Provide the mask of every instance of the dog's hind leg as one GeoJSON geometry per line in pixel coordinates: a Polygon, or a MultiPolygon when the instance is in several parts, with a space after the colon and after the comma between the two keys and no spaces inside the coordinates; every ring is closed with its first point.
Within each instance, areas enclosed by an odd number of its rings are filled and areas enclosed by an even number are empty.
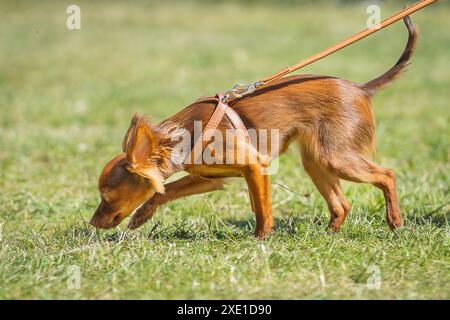
{"type": "Polygon", "coordinates": [[[403,225],[402,219],[398,203],[396,188],[396,179],[394,171],[390,169],[383,168],[368,160],[364,156],[351,154],[351,155],[348,154],[344,156],[340,156],[340,158],[327,161],[328,169],[340,178],[350,181],[362,183],[370,183],[383,191],[386,207],[386,220],[389,226],[392,230],[403,225]]]}
{"type": "Polygon", "coordinates": [[[350,211],[350,206],[344,195],[338,178],[330,173],[317,162],[309,158],[305,152],[302,152],[302,161],[304,168],[321,194],[327,202],[328,208],[331,215],[330,221],[328,227],[329,230],[335,232],[339,231],[342,224],[350,211]]]}

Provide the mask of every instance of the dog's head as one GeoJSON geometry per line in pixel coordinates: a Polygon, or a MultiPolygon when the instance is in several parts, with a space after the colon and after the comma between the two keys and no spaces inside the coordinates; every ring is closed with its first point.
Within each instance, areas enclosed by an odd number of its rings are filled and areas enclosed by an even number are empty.
{"type": "Polygon", "coordinates": [[[99,188],[101,201],[90,222],[93,226],[101,228],[112,228],[116,226],[140,206],[144,202],[156,193],[164,193],[164,178],[161,167],[164,167],[166,156],[158,149],[158,145],[160,137],[152,131],[149,121],[144,117],[135,115],[132,120],[129,128],[124,138],[122,146],[124,153],[117,156],[107,163],[100,176],[99,183],[99,188]]]}

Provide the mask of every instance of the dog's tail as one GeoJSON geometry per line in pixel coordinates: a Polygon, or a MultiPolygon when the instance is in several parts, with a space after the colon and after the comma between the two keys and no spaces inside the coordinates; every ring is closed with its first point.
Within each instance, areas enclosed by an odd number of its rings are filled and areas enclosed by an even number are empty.
{"type": "Polygon", "coordinates": [[[358,85],[358,87],[370,95],[374,94],[379,90],[389,85],[405,70],[414,51],[417,43],[418,33],[409,16],[407,16],[403,19],[407,28],[409,36],[408,41],[404,50],[401,56],[395,65],[389,70],[380,76],[366,83],[358,85]]]}

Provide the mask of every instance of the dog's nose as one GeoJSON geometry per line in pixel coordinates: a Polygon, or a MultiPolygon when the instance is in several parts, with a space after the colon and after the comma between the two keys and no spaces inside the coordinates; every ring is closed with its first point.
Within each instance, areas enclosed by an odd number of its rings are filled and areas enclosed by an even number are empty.
{"type": "Polygon", "coordinates": [[[93,226],[97,228],[102,228],[107,229],[115,227],[121,222],[123,218],[122,217],[121,212],[109,214],[105,214],[104,212],[100,212],[98,208],[93,215],[89,223],[93,226]]]}
{"type": "Polygon", "coordinates": [[[100,205],[95,211],[89,222],[89,224],[97,228],[103,227],[101,225],[101,215],[99,211],[100,205]]]}
{"type": "Polygon", "coordinates": [[[99,227],[100,227],[98,219],[97,220],[94,213],[94,216],[90,219],[89,224],[93,226],[98,228],[99,227]]]}
{"type": "Polygon", "coordinates": [[[89,223],[91,225],[97,228],[107,229],[112,227],[112,223],[110,221],[106,221],[103,219],[97,218],[99,217],[93,216],[95,217],[92,217],[89,223]]]}

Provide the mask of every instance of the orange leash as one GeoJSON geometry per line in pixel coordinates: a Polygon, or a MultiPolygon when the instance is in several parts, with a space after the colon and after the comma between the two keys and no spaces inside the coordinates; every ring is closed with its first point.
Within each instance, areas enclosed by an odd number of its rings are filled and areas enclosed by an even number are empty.
{"type": "Polygon", "coordinates": [[[368,28],[339,43],[334,45],[323,51],[315,55],[292,66],[287,67],[272,75],[261,80],[248,85],[243,85],[237,84],[230,90],[224,93],[220,93],[216,96],[218,103],[211,117],[203,129],[200,137],[194,144],[193,149],[185,160],[197,162],[202,155],[207,144],[210,140],[214,131],[226,114],[234,129],[240,133],[241,137],[248,140],[249,136],[246,128],[239,116],[233,109],[229,107],[228,102],[232,99],[238,99],[249,94],[275,80],[280,78],[314,62],[324,58],[384,28],[409,15],[439,0],[422,0],[406,8],[377,25],[372,28],[368,28]]]}
{"type": "Polygon", "coordinates": [[[312,56],[294,65],[285,68],[272,75],[261,80],[248,85],[244,85],[236,84],[231,90],[226,92],[224,95],[225,103],[229,99],[236,99],[252,93],[257,89],[273,81],[304,67],[328,56],[362,39],[396,22],[413,13],[422,9],[427,6],[439,0],[422,0],[409,6],[383,21],[372,28],[368,28],[312,56]]]}

